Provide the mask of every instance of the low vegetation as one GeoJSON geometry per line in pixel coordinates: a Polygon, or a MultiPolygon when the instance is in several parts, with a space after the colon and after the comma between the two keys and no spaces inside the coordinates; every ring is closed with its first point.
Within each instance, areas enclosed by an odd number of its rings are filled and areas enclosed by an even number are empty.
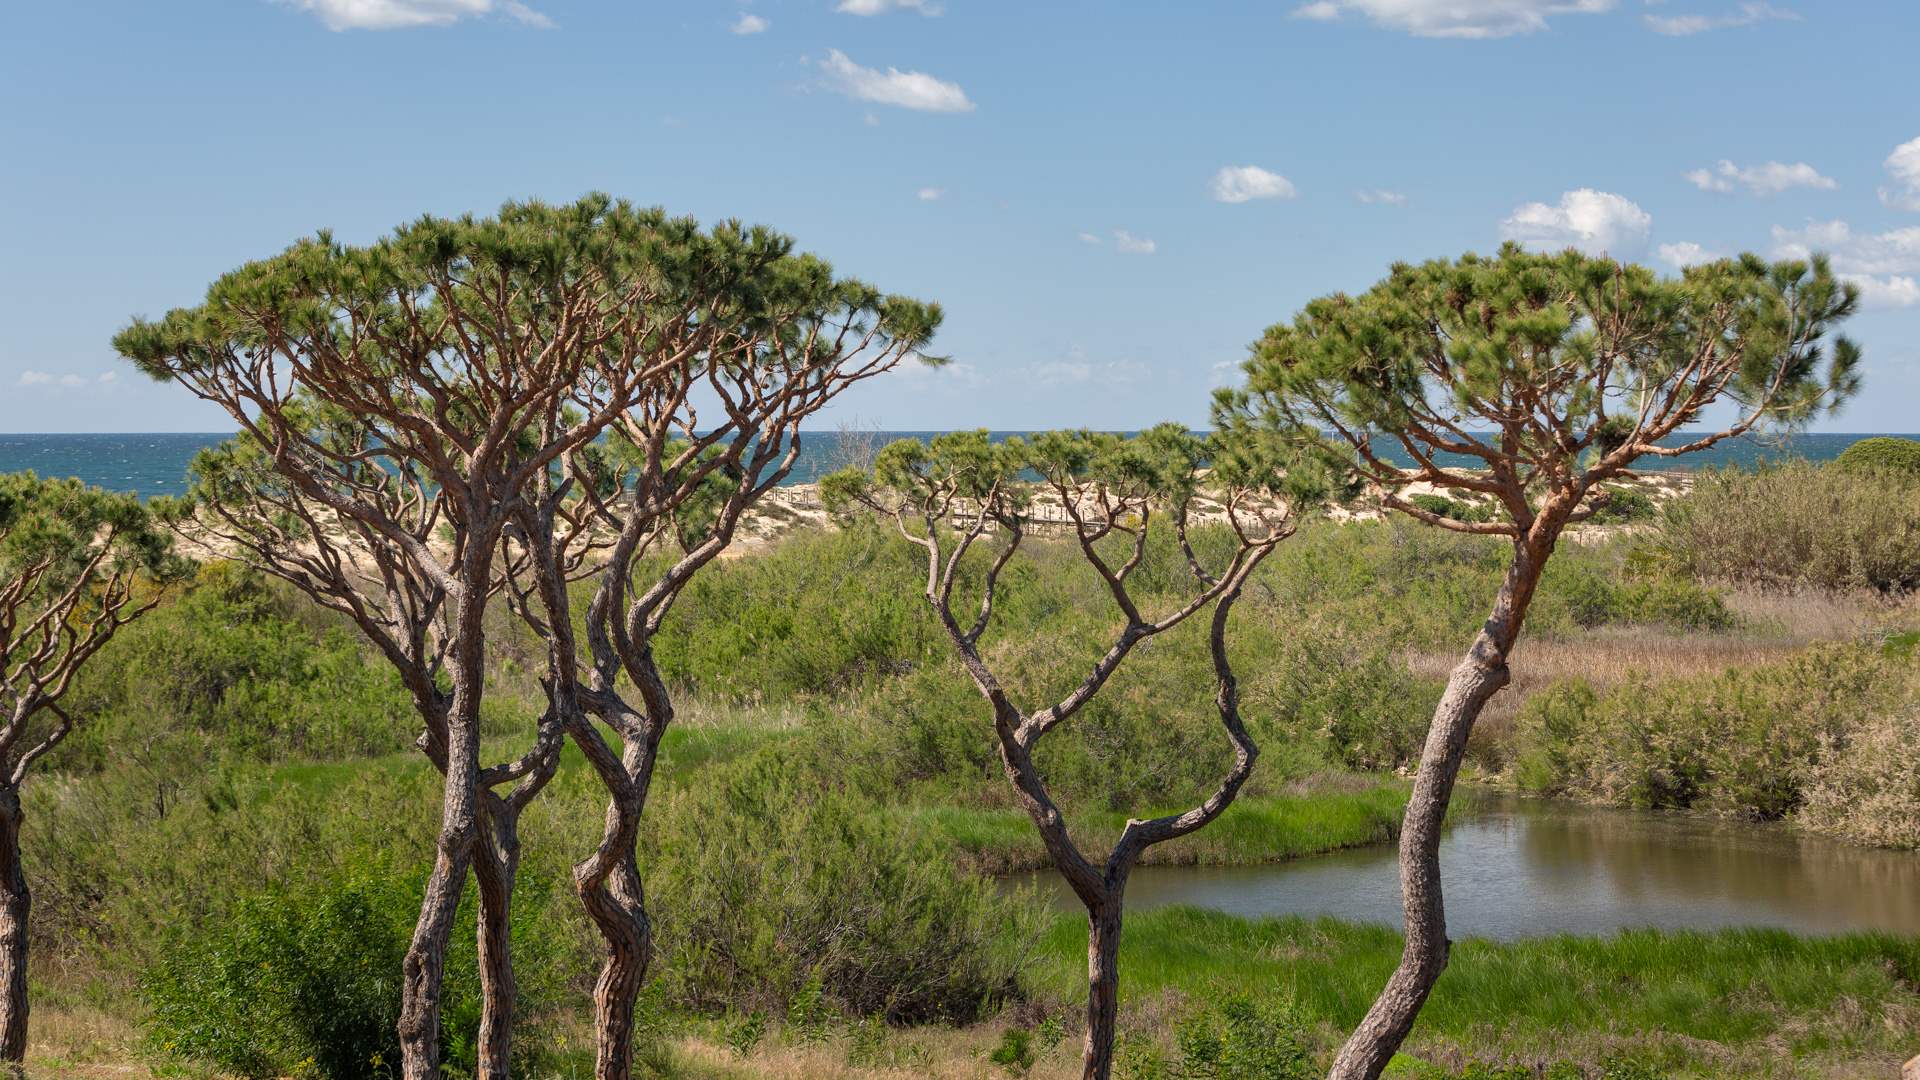
{"type": "MultiPolygon", "coordinates": [[[[767,555],[717,564],[692,584],[656,642],[661,669],[687,704],[665,741],[643,849],[659,950],[641,1006],[643,1076],[1076,1076],[1086,925],[985,876],[1047,865],[1024,812],[1007,793],[974,690],[913,598],[925,567],[884,531],[796,532],[767,555]]],[[[398,990],[389,976],[416,914],[440,777],[411,747],[411,703],[338,621],[280,584],[213,562],[104,650],[71,691],[94,718],[25,794],[29,808],[39,1062],[144,1061],[174,1073],[391,1077],[398,990]]],[[[1858,589],[1785,600],[1694,575],[1673,558],[1687,506],[1652,521],[1567,542],[1545,576],[1515,670],[1596,667],[1585,681],[1516,681],[1511,724],[1487,725],[1470,766],[1480,780],[1590,799],[1772,818],[1874,844],[1910,846],[1920,826],[1912,610],[1858,589]]],[[[1733,932],[1461,944],[1394,1070],[1405,1076],[1815,1076],[1889,1072],[1920,1015],[1920,956],[1912,939],[1733,932]]],[[[1502,554],[1490,541],[1390,521],[1307,525],[1250,579],[1234,618],[1243,710],[1264,756],[1236,805],[1209,829],[1154,850],[1158,862],[1228,864],[1287,858],[1392,838],[1407,795],[1403,778],[1445,677],[1444,648],[1475,627],[1502,554]]],[[[1133,912],[1124,943],[1119,1076],[1317,1076],[1401,950],[1390,929],[1161,910],[1133,912]]],[[[1078,836],[1111,842],[1130,813],[1180,805],[1207,791],[1226,762],[1211,718],[1207,637],[1177,627],[1142,650],[1040,761],[1078,836]]],[[[583,1009],[598,939],[573,897],[568,858],[600,835],[605,795],[570,749],[549,791],[526,813],[513,938],[522,1012],[515,1067],[523,1076],[582,1076],[593,1064],[583,1009]]],[[[1013,566],[985,647],[1023,690],[1057,693],[1087,661],[1106,597],[1067,544],[1037,538],[1013,566]]],[[[538,643],[502,612],[490,628],[488,754],[542,703],[538,643]]],[[[471,1069],[478,988],[471,890],[454,931],[443,1020],[449,1064],[471,1069]]],[[[1151,555],[1129,581],[1147,598],[1181,587],[1184,563],[1151,555]]]]}

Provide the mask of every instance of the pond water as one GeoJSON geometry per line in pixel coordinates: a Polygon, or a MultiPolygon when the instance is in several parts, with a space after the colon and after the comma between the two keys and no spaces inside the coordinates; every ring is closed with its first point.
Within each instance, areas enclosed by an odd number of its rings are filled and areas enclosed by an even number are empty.
{"type": "MultiPolygon", "coordinates": [[[[1850,846],[1785,829],[1685,815],[1626,811],[1541,800],[1495,797],[1481,801],[1485,812],[1449,828],[1440,847],[1449,936],[1511,939],[1560,933],[1597,935],[1628,928],[1699,929],[1759,925],[1818,935],[1870,929],[1920,936],[1920,855],[1850,846]]],[[[1181,903],[1248,917],[1292,914],[1401,925],[1396,851],[1383,845],[1286,862],[1248,867],[1141,867],[1134,871],[1125,896],[1129,911],[1181,903]]],[[[1079,910],[1057,875],[1050,871],[1021,876],[1053,896],[1064,909],[1079,910]]]]}

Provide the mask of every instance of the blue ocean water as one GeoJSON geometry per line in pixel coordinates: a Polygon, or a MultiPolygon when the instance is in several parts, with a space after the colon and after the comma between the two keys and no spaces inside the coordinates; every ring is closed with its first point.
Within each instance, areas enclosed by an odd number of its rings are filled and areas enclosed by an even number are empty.
{"type": "MultiPolygon", "coordinates": [[[[135,492],[143,496],[180,494],[184,491],[186,467],[195,453],[228,437],[217,433],[127,433],[123,434],[0,434],[0,473],[31,469],[42,476],[74,477],[108,489],[135,492]]],[[[1643,461],[1648,468],[1675,469],[1754,465],[1762,460],[1802,457],[1816,461],[1832,460],[1853,443],[1874,433],[1822,433],[1798,435],[1786,440],[1734,439],[1684,459],[1643,461]]],[[[787,483],[811,483],[840,464],[839,436],[832,431],[804,433],[801,457],[787,483]]],[[[876,445],[902,438],[930,438],[937,431],[872,432],[876,445]]],[[[1019,433],[996,432],[996,439],[1019,433]]]]}

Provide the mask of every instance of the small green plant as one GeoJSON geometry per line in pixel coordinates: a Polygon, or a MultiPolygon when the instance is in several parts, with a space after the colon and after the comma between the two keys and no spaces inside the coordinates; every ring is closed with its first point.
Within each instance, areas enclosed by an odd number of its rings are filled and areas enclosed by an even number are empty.
{"type": "Polygon", "coordinates": [[[767,1023],[765,1013],[753,1011],[743,1014],[732,1014],[726,1020],[723,1029],[723,1037],[730,1049],[739,1057],[748,1057],[764,1036],[767,1023]]]}
{"type": "Polygon", "coordinates": [[[882,1016],[874,1015],[859,1020],[852,1026],[848,1047],[848,1063],[855,1067],[874,1067],[886,1064],[889,1059],[889,1031],[882,1016]]]}
{"type": "Polygon", "coordinates": [[[787,1005],[786,1024],[789,1033],[800,1042],[815,1042],[824,1037],[831,1014],[825,999],[822,972],[816,967],[809,974],[806,980],[791,996],[787,1005]]]}
{"type": "Polygon", "coordinates": [[[989,1055],[989,1060],[1013,1076],[1025,1076],[1036,1062],[1037,1055],[1034,1049],[1032,1033],[1022,1028],[1011,1028],[1003,1032],[1000,1043],[989,1055]]]}

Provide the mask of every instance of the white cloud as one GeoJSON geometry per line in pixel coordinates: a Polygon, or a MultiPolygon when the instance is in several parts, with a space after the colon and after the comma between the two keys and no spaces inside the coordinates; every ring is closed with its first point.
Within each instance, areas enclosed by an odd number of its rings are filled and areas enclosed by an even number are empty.
{"type": "Polygon", "coordinates": [[[1896,147],[1883,164],[1894,183],[1892,187],[1884,187],[1878,190],[1882,202],[1889,207],[1903,210],[1920,211],[1920,136],[1896,147]]]}
{"type": "Polygon", "coordinates": [[[1149,238],[1137,237],[1124,229],[1114,229],[1113,234],[1116,248],[1120,253],[1150,255],[1157,252],[1157,243],[1149,238]]]}
{"type": "Polygon", "coordinates": [[[1297,194],[1295,187],[1286,177],[1257,166],[1248,165],[1222,167],[1213,177],[1210,188],[1212,198],[1219,202],[1237,204],[1259,199],[1292,198],[1297,194]]]}
{"type": "Polygon", "coordinates": [[[944,189],[932,186],[927,186],[919,189],[916,193],[916,197],[922,201],[939,201],[945,194],[944,189]]]}
{"type": "Polygon", "coordinates": [[[1502,236],[1538,250],[1554,250],[1573,247],[1589,253],[1629,256],[1644,248],[1652,223],[1651,215],[1621,195],[1583,188],[1564,193],[1556,206],[1534,201],[1516,208],[1501,224],[1502,236]]]}
{"type": "Polygon", "coordinates": [[[1151,373],[1147,364],[1134,360],[1096,361],[1088,359],[1085,348],[1079,345],[1069,347],[1066,359],[1041,362],[1028,370],[1027,377],[1035,385],[1056,385],[1098,383],[1113,385],[1131,384],[1142,380],[1151,373]]]}
{"type": "Polygon", "coordinates": [[[1831,253],[1836,271],[1869,274],[1920,273],[1920,226],[1911,226],[1877,234],[1856,234],[1844,220],[1812,222],[1802,229],[1773,226],[1772,233],[1776,256],[1787,258],[1803,258],[1814,252],[1823,251],[1831,253]]]}
{"type": "Polygon", "coordinates": [[[921,72],[906,72],[890,67],[884,71],[860,66],[838,49],[830,49],[826,59],[819,64],[837,91],[859,100],[928,112],[972,112],[975,107],[958,84],[941,80],[921,72]]]}
{"type": "Polygon", "coordinates": [[[1785,258],[1804,258],[1819,251],[1830,255],[1835,273],[1861,287],[1863,302],[1873,306],[1914,306],[1920,300],[1920,225],[1874,234],[1856,234],[1845,221],[1836,220],[1827,222],[1812,222],[1800,229],[1773,226],[1774,256],[1785,258]]]}
{"type": "Polygon", "coordinates": [[[1848,279],[1859,288],[1862,304],[1873,307],[1908,307],[1920,305],[1920,281],[1913,276],[1890,276],[1882,279],[1864,275],[1848,275],[1848,279]]]}
{"type": "Polygon", "coordinates": [[[1354,196],[1359,203],[1371,205],[1376,204],[1398,206],[1406,206],[1409,197],[1404,193],[1382,189],[1362,189],[1354,191],[1354,196]]]}
{"type": "Polygon", "coordinates": [[[749,13],[744,13],[729,27],[732,33],[738,35],[752,35],[766,32],[770,27],[770,21],[763,17],[749,13]]]}
{"type": "Polygon", "coordinates": [[[1746,26],[1765,21],[1798,21],[1801,17],[1796,13],[1759,2],[1748,2],[1740,5],[1734,12],[1722,15],[1689,14],[1670,16],[1647,14],[1643,16],[1646,25],[1655,32],[1670,36],[1687,36],[1718,29],[1746,26]]]}
{"type": "Polygon", "coordinates": [[[1097,234],[1086,231],[1082,231],[1077,234],[1079,238],[1084,244],[1096,246],[1102,244],[1102,240],[1097,234]]]}
{"type": "Polygon", "coordinates": [[[1324,21],[1336,20],[1346,13],[1357,14],[1382,27],[1425,37],[1487,39],[1539,32],[1548,28],[1551,16],[1604,13],[1615,7],[1615,0],[1315,0],[1293,10],[1296,18],[1324,21]]]}
{"type": "Polygon", "coordinates": [[[20,387],[57,387],[64,390],[74,390],[91,387],[99,391],[115,391],[123,385],[118,371],[109,370],[90,377],[75,373],[57,374],[36,370],[25,370],[19,374],[16,385],[20,387]]]}
{"type": "Polygon", "coordinates": [[[1737,186],[1745,187],[1756,195],[1769,196],[1797,187],[1831,190],[1839,185],[1806,162],[1789,164],[1773,161],[1754,166],[1741,167],[1724,158],[1713,169],[1703,168],[1688,171],[1682,176],[1703,191],[1730,192],[1737,186]]]}
{"type": "Polygon", "coordinates": [[[835,9],[839,13],[861,16],[877,16],[893,11],[914,11],[927,16],[939,15],[942,11],[941,5],[930,0],[841,0],[835,9]]]}
{"type": "Polygon", "coordinates": [[[498,13],[521,23],[541,28],[552,28],[551,18],[516,0],[427,0],[284,0],[295,8],[316,15],[330,30],[341,31],[354,29],[383,30],[446,25],[465,19],[498,13]]]}
{"type": "Polygon", "coordinates": [[[1707,250],[1700,244],[1690,241],[1663,243],[1656,248],[1656,253],[1660,260],[1676,268],[1681,268],[1714,261],[1722,257],[1719,253],[1707,250]]]}

